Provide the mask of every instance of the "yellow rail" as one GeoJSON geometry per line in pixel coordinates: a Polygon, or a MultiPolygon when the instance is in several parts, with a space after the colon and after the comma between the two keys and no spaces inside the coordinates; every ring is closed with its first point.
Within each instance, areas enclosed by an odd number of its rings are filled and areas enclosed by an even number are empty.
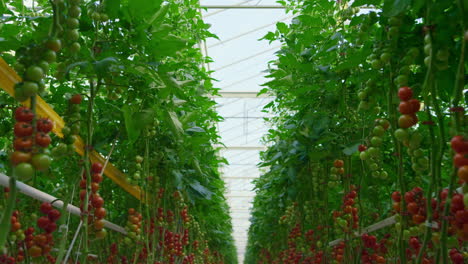
{"type": "MultiPolygon", "coordinates": [[[[104,174],[129,193],[141,201],[142,193],[140,188],[127,183],[125,175],[112,164],[108,163],[105,169],[104,174]]],[[[14,95],[14,87],[16,83],[21,82],[21,78],[0,56],[0,87],[13,97],[14,95]]],[[[53,131],[58,137],[63,137],[62,130],[64,126],[65,122],[41,97],[37,96],[37,104],[36,111],[39,116],[48,118],[54,121],[55,125],[53,131]]],[[[80,155],[84,155],[84,141],[79,136],[74,143],[76,152],[80,155]]],[[[99,162],[104,163],[106,159],[101,155],[95,151],[90,152],[90,158],[92,162],[99,162]]],[[[29,105],[29,100],[23,103],[25,105],[29,105]]]]}

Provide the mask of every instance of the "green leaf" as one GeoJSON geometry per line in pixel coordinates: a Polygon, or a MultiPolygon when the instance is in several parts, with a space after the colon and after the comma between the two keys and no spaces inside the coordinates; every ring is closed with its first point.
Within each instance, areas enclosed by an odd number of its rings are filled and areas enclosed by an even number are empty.
{"type": "Polygon", "coordinates": [[[205,187],[201,185],[199,181],[195,180],[193,182],[189,184],[190,188],[196,192],[199,195],[204,198],[208,200],[210,200],[213,194],[211,191],[210,191],[205,187]]]}
{"type": "Polygon", "coordinates": [[[119,17],[120,4],[121,0],[113,0],[109,1],[105,1],[105,11],[109,18],[114,19],[119,17]]]}
{"type": "Polygon", "coordinates": [[[122,109],[122,110],[124,117],[125,125],[128,136],[129,139],[131,143],[135,142],[135,141],[139,136],[141,132],[134,123],[133,116],[135,107],[133,107],[129,105],[124,105],[122,109]]]}
{"type": "Polygon", "coordinates": [[[385,0],[383,8],[383,15],[388,17],[395,16],[403,12],[410,6],[411,2],[411,0],[385,0]]]}

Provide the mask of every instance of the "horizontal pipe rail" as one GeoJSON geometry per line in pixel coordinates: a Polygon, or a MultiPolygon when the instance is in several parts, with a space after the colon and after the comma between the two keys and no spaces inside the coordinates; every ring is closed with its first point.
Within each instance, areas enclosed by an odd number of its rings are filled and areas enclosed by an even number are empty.
{"type": "MultiPolygon", "coordinates": [[[[57,208],[62,209],[64,204],[62,201],[55,197],[39,190],[26,184],[16,180],[16,185],[19,191],[20,192],[34,199],[42,202],[53,203],[52,205],[57,208]]],[[[123,234],[127,236],[127,231],[122,227],[120,226],[105,220],[104,220],[104,226],[109,229],[123,234]]],[[[66,210],[73,215],[81,216],[81,210],[77,207],[68,203],[66,210]]],[[[0,185],[5,187],[9,187],[10,177],[0,173],[0,185]]]]}

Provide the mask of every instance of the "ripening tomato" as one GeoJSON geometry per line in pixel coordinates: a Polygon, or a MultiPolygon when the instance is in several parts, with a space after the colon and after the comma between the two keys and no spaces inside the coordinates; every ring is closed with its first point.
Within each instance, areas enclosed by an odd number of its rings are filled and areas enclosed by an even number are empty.
{"type": "Polygon", "coordinates": [[[413,116],[406,114],[402,115],[401,115],[398,120],[399,127],[404,128],[408,128],[416,124],[416,122],[417,122],[413,116]]]}
{"type": "Polygon", "coordinates": [[[48,169],[49,168],[51,163],[51,159],[49,155],[40,153],[41,154],[37,154],[32,157],[31,162],[36,169],[40,171],[44,171],[48,169]]]}
{"type": "Polygon", "coordinates": [[[26,122],[17,122],[14,126],[14,133],[16,137],[27,137],[31,136],[33,132],[33,128],[32,125],[26,122]]]}
{"type": "Polygon", "coordinates": [[[41,132],[48,133],[53,129],[53,123],[50,119],[46,118],[42,118],[37,121],[37,130],[41,132]]]}
{"type": "Polygon", "coordinates": [[[40,146],[40,147],[44,147],[44,148],[48,147],[51,142],[51,139],[49,135],[43,132],[38,132],[36,135],[36,144],[40,146]]]}
{"type": "Polygon", "coordinates": [[[94,212],[94,216],[98,219],[103,219],[106,215],[106,210],[102,207],[98,208],[96,208],[94,212]]]}
{"type": "Polygon", "coordinates": [[[419,206],[415,202],[411,202],[407,204],[407,208],[408,212],[410,212],[412,214],[417,214],[419,210],[419,206]]]}
{"type": "Polygon", "coordinates": [[[457,174],[460,179],[461,180],[462,180],[467,183],[468,183],[468,165],[463,165],[465,166],[461,166],[458,170],[457,174]]]}
{"type": "Polygon", "coordinates": [[[91,169],[93,173],[101,173],[103,168],[103,165],[101,163],[97,162],[95,163],[93,163],[91,169]]]}
{"type": "Polygon", "coordinates": [[[28,137],[19,137],[21,138],[16,138],[14,141],[14,149],[18,151],[29,151],[31,150],[33,145],[33,141],[28,137]]]}
{"type": "Polygon", "coordinates": [[[468,160],[465,156],[465,154],[458,153],[453,157],[454,165],[457,168],[461,168],[463,166],[468,165],[468,160]]]}
{"type": "Polygon", "coordinates": [[[94,221],[93,225],[96,230],[102,230],[104,227],[104,221],[102,220],[98,220],[94,221]]]}
{"type": "Polygon", "coordinates": [[[99,190],[99,184],[95,182],[92,182],[91,185],[91,190],[94,194],[95,193],[99,190]]]}
{"type": "Polygon", "coordinates": [[[459,135],[455,136],[451,139],[451,146],[454,151],[458,153],[464,153],[468,152],[468,141],[465,141],[463,136],[459,135]]]}
{"type": "Polygon", "coordinates": [[[10,158],[11,164],[12,162],[14,166],[15,165],[22,163],[26,163],[31,161],[31,153],[24,152],[20,151],[16,151],[12,153],[10,158]]]}
{"type": "Polygon", "coordinates": [[[34,245],[28,249],[28,255],[34,258],[36,257],[40,257],[42,254],[42,248],[40,246],[34,245]]]}
{"type": "Polygon", "coordinates": [[[411,99],[413,95],[413,92],[411,88],[406,86],[404,87],[399,88],[398,93],[398,97],[399,97],[401,101],[406,101],[411,99]]]}
{"type": "Polygon", "coordinates": [[[344,164],[343,160],[335,160],[334,163],[334,167],[338,168],[342,168],[344,165],[344,164]]]}
{"type": "Polygon", "coordinates": [[[102,239],[106,237],[107,235],[107,231],[104,229],[101,230],[97,232],[96,233],[95,235],[97,239],[102,239]]]}
{"type": "Polygon", "coordinates": [[[82,100],[82,96],[79,94],[74,94],[70,99],[70,103],[73,104],[81,104],[82,100]]]}
{"type": "Polygon", "coordinates": [[[18,107],[15,111],[15,120],[19,122],[30,122],[33,120],[34,116],[34,114],[29,108],[25,107],[18,107]]]}

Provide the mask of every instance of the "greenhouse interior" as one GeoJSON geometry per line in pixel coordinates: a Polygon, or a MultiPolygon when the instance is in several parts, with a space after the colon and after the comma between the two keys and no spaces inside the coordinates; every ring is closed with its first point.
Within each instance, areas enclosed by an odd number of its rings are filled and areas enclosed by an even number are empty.
{"type": "Polygon", "coordinates": [[[468,264],[468,117],[467,110],[468,90],[468,0],[45,0],[1,0],[0,11],[0,264],[20,263],[197,264],[468,264]]]}

